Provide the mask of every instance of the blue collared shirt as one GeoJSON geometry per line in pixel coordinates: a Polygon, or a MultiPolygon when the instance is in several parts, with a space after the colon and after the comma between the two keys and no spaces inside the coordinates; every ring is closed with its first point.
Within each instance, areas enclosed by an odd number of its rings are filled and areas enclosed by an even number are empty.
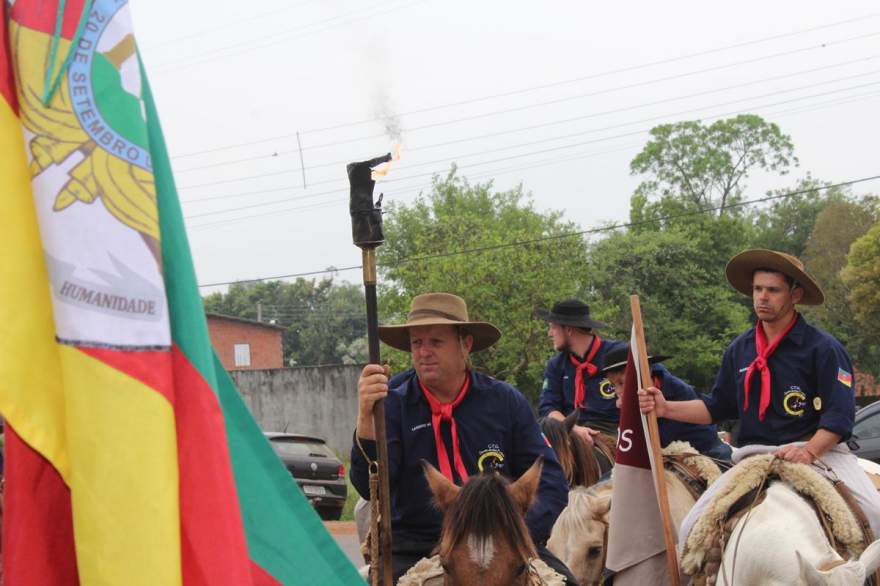
{"type": "Polygon", "coordinates": [[[752,377],[748,410],[743,410],[745,373],[757,354],[754,327],[736,338],[725,351],[715,386],[703,399],[714,421],[740,418],[739,445],[759,444],[780,445],[807,438],[820,429],[825,429],[841,436],[841,441],[847,440],[851,435],[855,415],[854,382],[852,362],[842,344],[829,334],[808,324],[800,314],[796,323],[767,361],[771,372],[771,400],[763,421],[759,421],[760,373],[756,371],[752,377]]]}
{"type": "MultiPolygon", "coordinates": [[[[673,441],[685,441],[701,453],[707,452],[720,442],[715,425],[705,425],[682,422],[664,418],[658,418],[661,446],[665,447],[673,441]]],[[[675,376],[662,363],[656,363],[651,366],[651,375],[660,379],[660,388],[666,400],[675,401],[685,401],[699,398],[692,386],[675,376]]]]}
{"type": "MultiPolygon", "coordinates": [[[[494,463],[499,465],[501,473],[510,478],[518,478],[542,455],[544,460],[537,498],[526,516],[526,523],[535,542],[542,543],[548,538],[554,522],[567,503],[568,486],[563,472],[554,452],[545,440],[525,397],[511,385],[480,373],[472,373],[467,395],[454,411],[462,459],[469,476],[477,474],[494,463]]],[[[385,402],[386,430],[388,448],[393,538],[405,542],[434,543],[439,539],[442,515],[432,504],[432,494],[425,479],[421,463],[424,459],[439,469],[430,409],[416,376],[402,377],[401,385],[390,390],[385,402]]],[[[363,498],[369,498],[367,463],[355,444],[351,453],[350,479],[363,498]]],[[[448,423],[443,423],[441,431],[450,459],[453,453],[448,423]]],[[[362,440],[362,444],[370,457],[376,459],[375,442],[362,440]]]]}
{"type": "MultiPolygon", "coordinates": [[[[585,378],[585,404],[580,416],[579,424],[588,424],[595,421],[612,424],[619,422],[620,415],[616,403],[616,395],[613,385],[601,372],[605,354],[616,347],[626,343],[603,339],[593,362],[600,370],[595,376],[585,378]]],[[[543,388],[539,400],[538,412],[542,417],[555,410],[566,416],[574,410],[576,368],[569,358],[570,352],[562,351],[548,361],[544,374],[543,388]]]]}

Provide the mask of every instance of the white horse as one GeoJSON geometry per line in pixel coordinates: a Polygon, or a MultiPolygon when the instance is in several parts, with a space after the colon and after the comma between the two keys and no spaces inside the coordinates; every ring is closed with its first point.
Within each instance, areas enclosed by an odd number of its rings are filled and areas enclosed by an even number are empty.
{"type": "Polygon", "coordinates": [[[786,484],[777,482],[768,487],[765,499],[737,522],[727,542],[716,583],[732,586],[777,586],[798,584],[830,586],[859,585],[880,566],[880,541],[875,541],[856,559],[845,561],[830,544],[811,505],[786,484]]]}

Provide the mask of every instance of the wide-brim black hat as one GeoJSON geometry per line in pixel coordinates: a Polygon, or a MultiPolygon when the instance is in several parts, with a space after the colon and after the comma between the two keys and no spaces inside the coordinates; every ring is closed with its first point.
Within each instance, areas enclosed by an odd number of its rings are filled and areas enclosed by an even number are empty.
{"type": "MultiPolygon", "coordinates": [[[[605,373],[625,367],[627,363],[629,349],[629,345],[625,344],[614,348],[605,354],[604,359],[604,365],[600,372],[605,373]]],[[[648,360],[649,364],[653,364],[667,360],[672,357],[670,355],[649,355],[648,360]]]]}
{"type": "Polygon", "coordinates": [[[556,302],[551,310],[537,309],[534,314],[539,318],[551,323],[589,329],[602,328],[608,327],[605,323],[590,318],[589,307],[587,304],[575,299],[570,299],[556,302]]]}

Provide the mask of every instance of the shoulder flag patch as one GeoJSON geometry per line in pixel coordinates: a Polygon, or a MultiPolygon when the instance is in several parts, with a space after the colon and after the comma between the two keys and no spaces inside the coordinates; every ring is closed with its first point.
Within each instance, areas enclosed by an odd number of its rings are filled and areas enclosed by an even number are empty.
{"type": "Polygon", "coordinates": [[[552,445],[549,440],[543,432],[542,431],[541,435],[543,439],[546,446],[552,448],[552,445]]]}
{"type": "Polygon", "coordinates": [[[848,387],[852,387],[852,375],[850,372],[846,371],[839,367],[838,372],[837,381],[848,387]]]}

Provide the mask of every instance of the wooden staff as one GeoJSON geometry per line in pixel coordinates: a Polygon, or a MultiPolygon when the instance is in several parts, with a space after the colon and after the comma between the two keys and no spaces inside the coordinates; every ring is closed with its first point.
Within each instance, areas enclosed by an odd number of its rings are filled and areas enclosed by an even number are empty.
{"type": "MultiPolygon", "coordinates": [[[[373,190],[375,183],[372,177],[372,169],[378,165],[390,161],[392,157],[390,153],[381,157],[347,165],[347,171],[350,183],[350,212],[352,220],[353,243],[362,249],[363,278],[366,302],[369,360],[370,364],[381,364],[378,331],[376,248],[384,242],[382,228],[381,195],[378,203],[373,204],[373,190]]],[[[377,463],[368,461],[372,474],[378,474],[378,491],[379,511],[378,536],[371,532],[373,543],[378,539],[378,559],[370,559],[373,584],[380,575],[383,586],[392,586],[390,487],[385,421],[384,400],[378,400],[374,405],[372,413],[378,457],[377,463]]],[[[377,526],[374,519],[370,526],[377,526]]]]}
{"type": "MultiPolygon", "coordinates": [[[[679,572],[676,548],[676,539],[669,506],[662,455],[659,430],[656,413],[652,411],[642,415],[647,421],[647,432],[652,464],[652,471],[663,525],[667,564],[672,586],[680,586],[679,572]]],[[[645,388],[645,380],[650,381],[650,366],[646,347],[639,299],[638,295],[631,295],[631,309],[633,324],[633,329],[635,340],[634,359],[638,361],[638,388],[645,388]]]]}

